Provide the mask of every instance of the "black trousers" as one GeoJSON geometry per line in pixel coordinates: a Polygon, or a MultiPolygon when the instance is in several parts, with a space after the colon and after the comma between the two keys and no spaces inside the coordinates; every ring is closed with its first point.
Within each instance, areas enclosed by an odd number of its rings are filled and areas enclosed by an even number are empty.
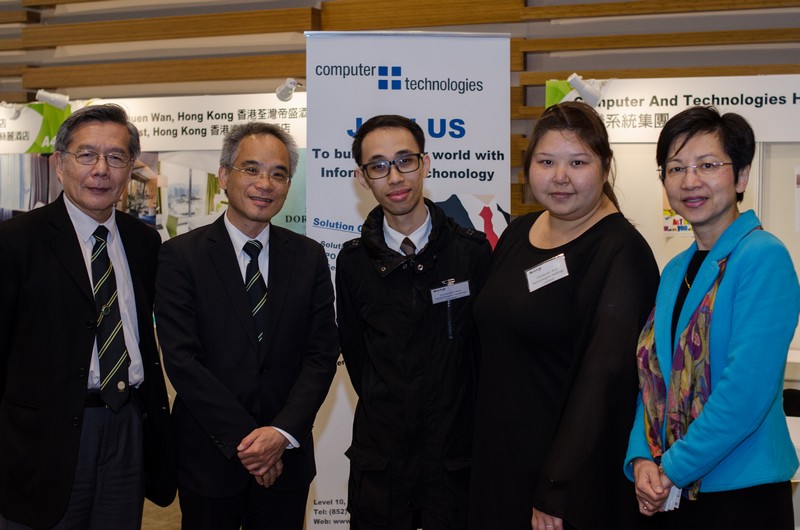
{"type": "Polygon", "coordinates": [[[214,498],[198,495],[184,488],[178,488],[179,500],[182,513],[182,530],[267,530],[303,530],[309,487],[298,491],[282,492],[259,486],[253,478],[244,491],[232,497],[214,498]]]}

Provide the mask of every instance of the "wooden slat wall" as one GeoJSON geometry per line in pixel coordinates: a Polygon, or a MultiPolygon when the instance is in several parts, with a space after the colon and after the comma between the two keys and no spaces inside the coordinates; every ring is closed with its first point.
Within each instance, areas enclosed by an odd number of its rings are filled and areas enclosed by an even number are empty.
{"type": "Polygon", "coordinates": [[[0,24],[21,24],[38,23],[40,19],[39,14],[36,12],[24,10],[10,10],[0,11],[0,24]]]}
{"type": "MultiPolygon", "coordinates": [[[[336,31],[409,29],[463,25],[498,24],[637,15],[660,15],[739,10],[763,10],[800,7],[800,0],[648,0],[527,7],[524,0],[337,0],[323,2],[319,8],[266,9],[208,15],[162,16],[94,22],[41,24],[38,12],[23,9],[0,11],[0,24],[22,24],[21,36],[0,38],[0,51],[12,52],[74,45],[316,30],[336,31]]],[[[92,87],[141,84],[147,71],[146,83],[175,83],[197,81],[251,80],[255,74],[270,78],[305,77],[305,54],[299,53],[253,56],[208,57],[213,50],[197,58],[124,62],[90,62],[57,66],[0,66],[0,78],[18,79],[24,90],[0,91],[0,98],[10,102],[26,102],[37,88],[92,87]]],[[[527,103],[528,89],[537,90],[549,79],[565,79],[574,71],[526,71],[526,59],[534,54],[574,51],[699,47],[710,50],[722,46],[800,44],[800,24],[793,24],[790,16],[785,27],[728,31],[603,35],[584,37],[512,39],[511,46],[511,72],[518,72],[518,85],[511,88],[510,119],[530,121],[538,117],[545,108],[527,103]]],[[[605,79],[800,74],[800,63],[723,66],[579,70],[584,78],[605,79]]],[[[519,182],[511,184],[512,216],[540,209],[519,182]]],[[[520,167],[528,138],[512,134],[510,160],[516,180],[522,180],[520,167]]],[[[96,1],[91,0],[19,0],[22,8],[42,8],[96,1]]]]}
{"type": "Polygon", "coordinates": [[[762,29],[748,30],[650,34],[640,35],[625,35],[538,39],[511,39],[511,71],[521,71],[525,70],[525,54],[530,53],[574,51],[652,48],[677,48],[691,46],[709,46],[734,45],[791,43],[800,43],[800,28],[774,28],[767,31],[762,29]]]}
{"type": "MultiPolygon", "coordinates": [[[[587,79],[615,79],[658,78],[681,77],[714,77],[737,76],[800,74],[800,63],[792,64],[758,65],[720,66],[657,68],[594,70],[581,70],[581,76],[587,79]]],[[[558,79],[566,79],[574,71],[551,71],[549,72],[523,72],[519,74],[520,85],[526,86],[544,85],[547,80],[558,79]]]]}
{"type": "Polygon", "coordinates": [[[98,44],[102,43],[158,40],[166,38],[172,39],[284,32],[297,32],[320,29],[320,13],[318,9],[304,8],[279,9],[203,15],[177,16],[118,20],[106,22],[90,22],[67,24],[56,24],[25,27],[22,32],[23,47],[29,49],[84,44],[98,44]]]}
{"type": "Polygon", "coordinates": [[[443,26],[517,22],[521,21],[521,15],[525,7],[525,0],[401,0],[364,0],[346,1],[338,1],[322,3],[322,26],[327,31],[401,29],[413,27],[443,26]]]}
{"type": "Polygon", "coordinates": [[[800,6],[799,0],[672,0],[668,1],[656,0],[637,0],[635,1],[599,3],[586,3],[571,5],[526,7],[521,14],[522,20],[527,21],[540,21],[571,18],[590,18],[620,16],[666,14],[735,10],[749,10],[794,7],[800,6]]]}
{"type": "Polygon", "coordinates": [[[305,53],[276,55],[199,59],[152,61],[138,61],[134,62],[42,67],[26,69],[23,75],[23,87],[52,88],[62,86],[80,87],[101,85],[111,80],[118,84],[132,85],[157,79],[163,83],[173,83],[199,81],[242,80],[254,79],[254,73],[264,73],[268,72],[276,77],[305,77],[305,53]],[[147,72],[143,79],[142,72],[147,72]]]}
{"type": "Polygon", "coordinates": [[[86,3],[95,1],[97,0],[21,0],[20,4],[24,7],[51,7],[59,5],[81,3],[86,3]]]}

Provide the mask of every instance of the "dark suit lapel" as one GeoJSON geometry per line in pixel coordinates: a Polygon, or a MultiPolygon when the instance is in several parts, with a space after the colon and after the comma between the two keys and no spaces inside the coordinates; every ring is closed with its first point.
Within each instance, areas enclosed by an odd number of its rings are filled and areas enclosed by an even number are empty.
{"type": "Polygon", "coordinates": [[[94,299],[91,284],[77,235],[67,212],[62,194],[49,206],[45,206],[48,210],[48,215],[51,231],[49,235],[49,241],[54,253],[72,279],[76,283],[87,298],[93,302],[94,299]]]}
{"type": "MultiPolygon", "coordinates": [[[[254,348],[259,349],[251,310],[241,273],[236,257],[236,253],[224,223],[224,214],[209,227],[208,238],[208,251],[210,260],[213,264],[223,288],[229,297],[235,314],[242,324],[250,341],[254,348]]],[[[197,287],[202,289],[203,285],[197,287]]]]}
{"type": "MultiPolygon", "coordinates": [[[[294,258],[284,231],[285,230],[272,224],[270,228],[269,248],[268,294],[265,313],[266,324],[263,342],[268,348],[278,324],[278,320],[281,310],[285,304],[291,283],[292,269],[294,258]]],[[[260,349],[263,356],[266,352],[267,347],[260,349]]]]}

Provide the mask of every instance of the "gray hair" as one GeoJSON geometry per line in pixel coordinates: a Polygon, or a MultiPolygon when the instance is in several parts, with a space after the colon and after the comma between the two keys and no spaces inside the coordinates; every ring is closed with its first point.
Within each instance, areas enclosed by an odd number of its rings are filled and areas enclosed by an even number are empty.
{"type": "Polygon", "coordinates": [[[299,151],[296,142],[291,135],[279,126],[273,124],[261,122],[249,122],[244,124],[239,124],[232,126],[224,138],[220,159],[220,166],[228,168],[232,166],[237,154],[240,145],[245,137],[253,135],[270,135],[275,137],[285,145],[289,153],[290,165],[289,170],[290,176],[294,175],[299,159],[299,151]]]}
{"type": "Polygon", "coordinates": [[[128,154],[133,160],[137,159],[141,153],[139,131],[129,120],[127,113],[121,106],[114,104],[104,104],[100,105],[89,105],[74,112],[64,120],[57,133],[53,150],[60,152],[65,152],[72,140],[74,131],[80,126],[88,122],[114,123],[126,127],[129,133],[128,154]]]}

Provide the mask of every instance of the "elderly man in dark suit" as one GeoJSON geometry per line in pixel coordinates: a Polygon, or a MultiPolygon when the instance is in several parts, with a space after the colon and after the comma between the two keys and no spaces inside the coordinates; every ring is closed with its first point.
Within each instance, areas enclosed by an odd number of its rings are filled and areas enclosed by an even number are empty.
{"type": "Polygon", "coordinates": [[[295,142],[282,128],[270,124],[254,122],[232,127],[224,139],[218,176],[229,202],[227,211],[214,223],[169,240],[162,246],[156,293],[156,328],[164,353],[167,372],[177,392],[172,418],[178,451],[179,493],[184,529],[302,529],[309,486],[315,472],[312,425],[332,381],[339,352],[333,305],[334,295],[326,256],[319,243],[269,223],[284,204],[299,157],[295,142]]]}
{"type": "Polygon", "coordinates": [[[167,395],[153,330],[152,313],[159,238],[155,231],[113,207],[129,182],[132,166],[140,151],[139,135],[122,108],[115,105],[88,106],[70,115],[59,129],[55,144],[56,171],[65,191],[53,203],[0,224],[0,515],[0,528],[16,530],[31,528],[140,529],[144,495],[165,506],[173,501],[176,487],[167,395]]]}

